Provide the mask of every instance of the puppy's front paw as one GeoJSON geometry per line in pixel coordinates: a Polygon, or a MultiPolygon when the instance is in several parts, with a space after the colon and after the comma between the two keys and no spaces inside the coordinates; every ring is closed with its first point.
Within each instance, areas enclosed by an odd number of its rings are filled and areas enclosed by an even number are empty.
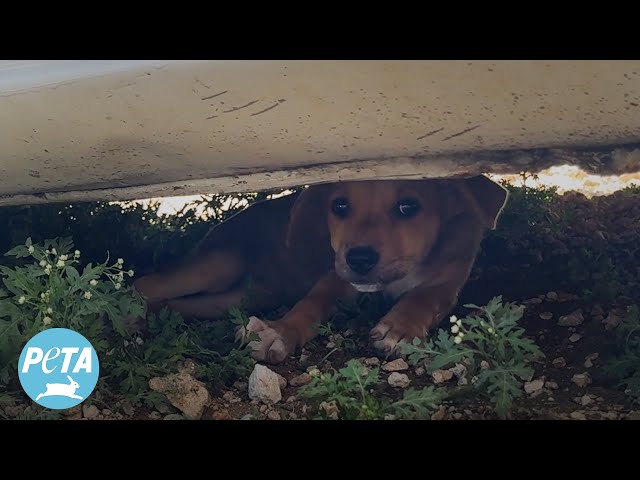
{"type": "Polygon", "coordinates": [[[416,321],[406,318],[402,318],[395,315],[388,314],[380,320],[380,321],[370,332],[374,347],[387,355],[398,354],[403,344],[409,344],[417,337],[423,340],[426,336],[427,332],[423,322],[416,321]]]}
{"type": "Polygon", "coordinates": [[[250,320],[246,327],[239,327],[236,333],[236,339],[239,341],[244,339],[251,333],[255,333],[259,336],[259,340],[251,341],[248,345],[252,350],[252,356],[259,361],[263,361],[274,364],[283,362],[289,354],[294,353],[296,346],[295,331],[282,322],[274,321],[264,321],[254,316],[250,320]]]}

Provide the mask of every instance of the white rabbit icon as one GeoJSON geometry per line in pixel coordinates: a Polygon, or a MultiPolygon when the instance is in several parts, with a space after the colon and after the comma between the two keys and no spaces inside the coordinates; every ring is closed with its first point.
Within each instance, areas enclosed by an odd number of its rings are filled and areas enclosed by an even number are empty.
{"type": "Polygon", "coordinates": [[[63,396],[71,398],[83,400],[81,396],[75,395],[75,391],[80,387],[78,383],[71,378],[68,374],[67,377],[71,383],[69,384],[52,383],[52,384],[47,383],[46,386],[47,390],[43,393],[39,394],[35,400],[37,401],[41,398],[47,396],[63,396]]]}

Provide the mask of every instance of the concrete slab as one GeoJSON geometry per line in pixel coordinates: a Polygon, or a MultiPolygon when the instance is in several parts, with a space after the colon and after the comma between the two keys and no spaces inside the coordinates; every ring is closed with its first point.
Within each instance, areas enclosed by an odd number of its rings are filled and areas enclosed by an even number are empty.
{"type": "Polygon", "coordinates": [[[68,201],[119,200],[202,193],[245,191],[346,179],[471,175],[484,172],[503,173],[539,170],[553,164],[576,164],[589,171],[608,174],[640,171],[640,61],[0,61],[0,205],[68,201]]]}

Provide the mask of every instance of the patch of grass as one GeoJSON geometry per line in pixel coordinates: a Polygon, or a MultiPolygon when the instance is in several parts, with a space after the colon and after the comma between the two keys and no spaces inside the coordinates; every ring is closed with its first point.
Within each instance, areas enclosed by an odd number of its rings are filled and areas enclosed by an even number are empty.
{"type": "Polygon", "coordinates": [[[298,393],[300,397],[309,400],[316,408],[320,407],[319,414],[321,418],[326,418],[330,414],[327,409],[320,408],[323,404],[332,403],[337,407],[332,418],[338,418],[350,420],[366,420],[381,419],[390,414],[393,418],[414,419],[428,419],[434,408],[438,406],[446,396],[445,391],[432,386],[426,387],[421,390],[411,389],[405,390],[402,399],[395,401],[391,401],[375,389],[381,384],[379,368],[369,368],[356,360],[351,360],[342,368],[332,373],[322,373],[318,375],[307,385],[301,388],[298,393]]]}
{"type": "Polygon", "coordinates": [[[502,297],[495,297],[486,306],[466,305],[464,307],[476,309],[482,316],[472,315],[461,319],[451,316],[451,333],[441,328],[436,338],[421,342],[418,338],[410,345],[404,346],[403,353],[408,355],[409,362],[415,365],[425,363],[428,372],[461,364],[465,366],[473,386],[479,391],[488,396],[495,405],[496,413],[502,418],[509,418],[513,400],[523,394],[523,381],[533,375],[532,361],[544,355],[532,340],[524,336],[524,330],[517,325],[523,314],[524,307],[502,302],[502,297]]]}
{"type": "Polygon", "coordinates": [[[617,354],[602,367],[600,373],[606,377],[618,382],[618,386],[625,389],[625,393],[637,399],[640,399],[640,309],[635,304],[627,308],[627,313],[616,329],[618,349],[617,354]]]}

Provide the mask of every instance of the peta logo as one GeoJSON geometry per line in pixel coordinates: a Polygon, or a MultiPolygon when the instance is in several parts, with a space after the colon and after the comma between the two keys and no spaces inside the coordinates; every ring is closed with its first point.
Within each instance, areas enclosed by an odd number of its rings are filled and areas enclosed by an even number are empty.
{"type": "Polygon", "coordinates": [[[35,336],[26,344],[21,353],[18,364],[19,378],[23,388],[30,398],[43,407],[54,409],[66,409],[76,406],[87,398],[93,391],[97,382],[99,373],[99,362],[94,348],[84,336],[72,330],[60,328],[53,328],[43,331],[35,336]]]}

